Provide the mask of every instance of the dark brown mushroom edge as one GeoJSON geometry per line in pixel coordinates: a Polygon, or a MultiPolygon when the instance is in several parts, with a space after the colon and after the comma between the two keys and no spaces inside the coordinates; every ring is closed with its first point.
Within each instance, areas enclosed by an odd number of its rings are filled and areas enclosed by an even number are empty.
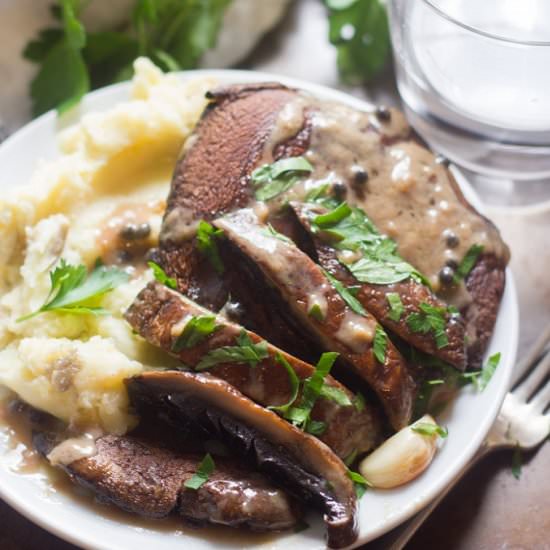
{"type": "MultiPolygon", "coordinates": [[[[149,255],[171,278],[152,282],[141,291],[125,315],[128,322],[148,343],[167,352],[181,361],[181,370],[148,372],[126,381],[131,404],[141,420],[137,432],[122,436],[107,435],[95,441],[95,454],[62,465],[73,479],[125,510],[157,518],[173,513],[197,524],[214,523],[260,530],[293,528],[307,508],[323,513],[329,547],[352,545],[357,537],[356,498],[348,467],[426,410],[427,403],[422,389],[427,379],[479,369],[493,330],[504,288],[509,253],[496,228],[466,201],[447,165],[419,143],[401,113],[393,109],[358,110],[322,100],[274,82],[225,87],[208,93],[209,102],[175,169],[158,245],[149,255]],[[199,468],[207,440],[222,446],[230,456],[215,457],[216,468],[197,491],[184,485],[199,468]],[[223,489],[231,486],[253,488],[251,501],[223,489]],[[332,370],[319,358],[330,352],[332,370]]],[[[50,459],[64,432],[40,428],[35,438],[36,446],[50,459]]]]}

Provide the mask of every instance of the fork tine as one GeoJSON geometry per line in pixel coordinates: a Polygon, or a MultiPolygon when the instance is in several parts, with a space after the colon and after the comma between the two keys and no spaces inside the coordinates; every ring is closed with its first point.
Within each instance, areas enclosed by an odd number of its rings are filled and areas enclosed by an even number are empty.
{"type": "Polygon", "coordinates": [[[527,401],[528,399],[534,392],[542,381],[543,381],[550,371],[550,351],[544,357],[534,368],[529,374],[528,376],[512,393],[522,400],[527,401]]]}
{"type": "Polygon", "coordinates": [[[539,413],[544,411],[550,404],[550,380],[548,380],[542,389],[537,392],[534,396],[531,402],[534,411],[539,413]]]}
{"type": "Polygon", "coordinates": [[[519,362],[514,371],[512,383],[513,388],[532,366],[544,349],[550,340],[550,326],[549,324],[539,337],[527,355],[523,360],[519,362]]]}

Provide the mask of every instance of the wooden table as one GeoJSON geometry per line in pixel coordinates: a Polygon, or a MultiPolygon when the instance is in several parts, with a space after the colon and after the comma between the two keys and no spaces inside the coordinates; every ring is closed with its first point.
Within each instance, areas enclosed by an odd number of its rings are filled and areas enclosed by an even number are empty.
{"type": "MultiPolygon", "coordinates": [[[[511,452],[501,452],[488,457],[471,471],[448,496],[408,545],[407,550],[445,549],[450,550],[550,550],[550,444],[545,444],[540,450],[525,457],[521,478],[516,481],[511,472],[512,456],[511,452]]],[[[301,78],[343,89],[361,97],[379,102],[394,103],[398,101],[391,74],[369,89],[344,87],[339,84],[335,68],[335,53],[326,41],[326,19],[319,0],[299,0],[280,27],[266,38],[258,52],[243,66],[301,78]]],[[[518,286],[521,312],[520,357],[545,325],[550,321],[550,276],[547,270],[550,265],[550,204],[533,209],[518,209],[490,208],[490,215],[499,226],[512,251],[512,268],[518,286]]],[[[75,547],[62,541],[36,526],[0,501],[0,550],[69,550],[75,547]]]]}

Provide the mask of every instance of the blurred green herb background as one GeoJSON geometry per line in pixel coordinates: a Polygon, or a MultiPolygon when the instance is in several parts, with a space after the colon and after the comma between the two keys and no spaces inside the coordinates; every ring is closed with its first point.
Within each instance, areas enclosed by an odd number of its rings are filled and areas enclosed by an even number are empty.
{"type": "MultiPolygon", "coordinates": [[[[34,117],[54,108],[62,113],[78,103],[87,91],[112,83],[126,80],[132,76],[132,63],[139,56],[149,56],[162,70],[171,71],[197,68],[203,54],[215,46],[225,10],[232,0],[136,0],[129,25],[116,31],[88,32],[78,16],[90,0],[58,0],[50,9],[57,23],[54,27],[43,29],[26,47],[23,54],[26,59],[39,65],[39,69],[31,84],[31,93],[34,117]]],[[[383,68],[388,57],[390,44],[386,10],[382,0],[325,0],[329,25],[329,40],[337,49],[337,60],[340,76],[347,83],[355,84],[369,81],[383,68]]]]}

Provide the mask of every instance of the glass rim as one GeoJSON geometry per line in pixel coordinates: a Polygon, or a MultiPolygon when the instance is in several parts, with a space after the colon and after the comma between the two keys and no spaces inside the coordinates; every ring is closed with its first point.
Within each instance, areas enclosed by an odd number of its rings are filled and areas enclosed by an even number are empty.
{"type": "Polygon", "coordinates": [[[493,33],[486,31],[481,28],[468,24],[451,15],[435,4],[433,0],[423,0],[429,7],[439,15],[454,24],[461,27],[466,30],[490,39],[513,44],[528,46],[543,46],[550,47],[550,40],[523,40],[510,37],[503,35],[493,33]]]}

